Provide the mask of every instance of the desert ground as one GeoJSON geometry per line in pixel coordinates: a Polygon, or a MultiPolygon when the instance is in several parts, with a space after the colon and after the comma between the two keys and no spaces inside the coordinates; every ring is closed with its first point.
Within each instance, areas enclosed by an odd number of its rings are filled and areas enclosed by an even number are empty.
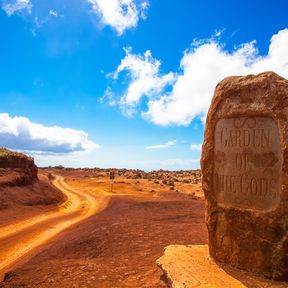
{"type": "Polygon", "coordinates": [[[177,172],[157,171],[146,173],[140,170],[112,169],[116,176],[112,186],[109,176],[111,169],[67,169],[57,167],[38,170],[38,181],[26,186],[2,187],[1,195],[10,195],[5,200],[7,204],[0,212],[0,240],[1,262],[0,271],[2,279],[1,287],[168,287],[162,270],[157,267],[156,261],[163,253],[164,248],[171,244],[207,244],[207,234],[204,219],[204,205],[199,171],[181,171],[177,172]],[[45,202],[40,192],[44,186],[45,202]]]}
{"type": "MultiPolygon", "coordinates": [[[[199,170],[181,171],[166,171],[162,170],[147,172],[139,170],[117,169],[73,169],[60,166],[38,169],[31,158],[15,153],[0,150],[0,197],[0,288],[49,287],[94,287],[105,288],[138,287],[156,288],[173,287],[163,270],[158,267],[156,261],[163,255],[165,247],[172,245],[196,245],[208,244],[208,238],[205,222],[205,210],[204,197],[201,186],[201,174],[199,170]],[[111,174],[115,175],[115,180],[110,179],[111,174]]],[[[243,283],[243,287],[256,288],[288,287],[286,283],[275,282],[224,266],[226,273],[243,283]]],[[[189,260],[181,258],[182,264],[189,260]]]]}

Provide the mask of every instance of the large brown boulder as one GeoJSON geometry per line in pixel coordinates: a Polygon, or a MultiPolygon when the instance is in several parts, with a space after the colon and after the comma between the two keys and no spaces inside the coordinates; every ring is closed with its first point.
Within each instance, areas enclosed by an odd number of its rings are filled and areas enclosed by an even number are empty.
{"type": "Polygon", "coordinates": [[[249,75],[245,77],[228,77],[218,84],[207,116],[204,141],[201,162],[203,176],[202,183],[206,199],[206,219],[209,235],[209,246],[210,254],[215,260],[227,263],[235,267],[260,274],[275,279],[288,279],[288,81],[272,72],[267,72],[256,75],[249,75]]]}
{"type": "Polygon", "coordinates": [[[13,152],[9,150],[4,148],[0,148],[0,185],[7,185],[11,186],[16,185],[28,185],[33,183],[37,178],[37,174],[38,170],[35,164],[33,158],[27,156],[21,153],[13,152]]]}

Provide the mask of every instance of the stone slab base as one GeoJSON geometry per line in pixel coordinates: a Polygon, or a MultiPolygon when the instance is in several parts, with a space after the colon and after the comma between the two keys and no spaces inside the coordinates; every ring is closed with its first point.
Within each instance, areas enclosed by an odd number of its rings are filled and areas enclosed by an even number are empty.
{"type": "Polygon", "coordinates": [[[281,288],[288,287],[288,283],[273,281],[244,272],[239,270],[233,269],[225,265],[220,266],[217,264],[210,258],[208,250],[208,245],[191,245],[187,246],[183,245],[172,245],[165,248],[165,252],[163,256],[157,260],[157,265],[163,270],[169,284],[169,287],[176,288],[213,288],[241,288],[245,287],[252,288],[281,288]]]}

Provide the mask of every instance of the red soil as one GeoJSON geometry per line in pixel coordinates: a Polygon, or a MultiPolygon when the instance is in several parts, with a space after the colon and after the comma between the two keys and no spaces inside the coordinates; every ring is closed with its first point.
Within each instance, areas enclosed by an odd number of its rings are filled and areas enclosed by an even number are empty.
{"type": "Polygon", "coordinates": [[[62,202],[65,200],[62,193],[52,185],[46,175],[42,174],[39,174],[39,180],[33,182],[33,184],[24,186],[12,186],[14,187],[6,186],[0,186],[0,227],[16,221],[17,220],[21,220],[55,208],[62,202]]]}
{"type": "Polygon", "coordinates": [[[136,288],[147,287],[166,287],[166,283],[161,280],[162,272],[156,265],[156,261],[163,253],[164,247],[173,244],[207,244],[207,234],[204,219],[204,204],[202,200],[195,200],[186,195],[175,193],[162,193],[157,197],[153,196],[137,197],[129,196],[113,197],[108,208],[99,214],[93,216],[65,232],[51,243],[47,249],[33,258],[21,267],[12,272],[7,274],[0,287],[10,288],[23,287],[99,287],[104,288],[131,287],[136,288]]]}

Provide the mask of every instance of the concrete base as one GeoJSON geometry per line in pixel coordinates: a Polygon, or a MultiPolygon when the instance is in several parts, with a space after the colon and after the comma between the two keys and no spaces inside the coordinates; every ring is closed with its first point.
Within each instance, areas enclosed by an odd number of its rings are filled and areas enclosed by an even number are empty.
{"type": "Polygon", "coordinates": [[[158,265],[164,272],[171,288],[177,288],[213,288],[241,288],[245,287],[254,288],[281,288],[288,287],[288,283],[273,281],[254,275],[250,275],[249,273],[234,269],[224,265],[221,267],[210,258],[207,245],[191,245],[187,246],[181,245],[172,245],[165,248],[165,252],[163,256],[156,261],[158,265]]]}

